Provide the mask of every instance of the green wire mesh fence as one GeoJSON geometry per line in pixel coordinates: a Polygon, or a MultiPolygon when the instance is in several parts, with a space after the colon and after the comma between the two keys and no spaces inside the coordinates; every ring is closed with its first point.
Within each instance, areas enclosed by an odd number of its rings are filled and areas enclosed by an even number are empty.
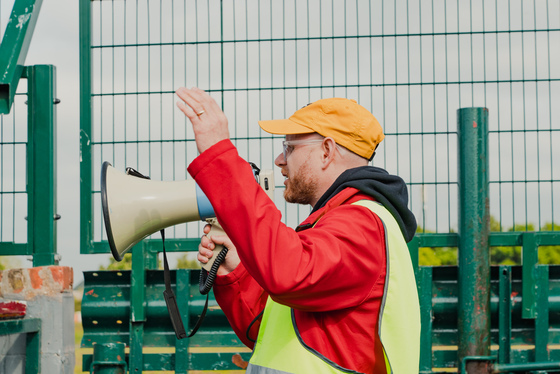
{"type": "MultiPolygon", "coordinates": [[[[488,107],[490,115],[490,209],[496,231],[558,230],[560,205],[560,150],[554,145],[560,141],[559,108],[554,104],[560,100],[560,5],[558,1],[398,1],[392,3],[371,1],[141,1],[82,1],[82,19],[90,22],[82,28],[82,106],[90,101],[92,109],[82,110],[82,152],[91,152],[91,161],[82,164],[82,231],[91,233],[82,245],[82,253],[92,252],[92,243],[105,240],[100,207],[98,174],[103,160],[122,170],[129,165],[157,180],[179,180],[187,178],[185,168],[197,155],[190,125],[175,107],[175,88],[195,85],[212,93],[228,116],[232,138],[242,156],[264,168],[273,168],[273,160],[281,150],[280,139],[259,131],[258,119],[284,118],[313,100],[335,96],[353,98],[373,112],[385,128],[386,136],[373,163],[403,177],[410,187],[410,205],[422,230],[435,234],[457,231],[457,146],[456,109],[463,107],[488,107]]],[[[307,208],[286,205],[282,198],[281,175],[276,171],[276,202],[288,224],[294,225],[309,213],[307,208]]],[[[175,237],[199,237],[200,230],[197,224],[174,228],[175,237]]]]}
{"type": "MultiPolygon", "coordinates": [[[[281,150],[281,139],[262,132],[256,122],[261,119],[285,118],[314,99],[337,96],[352,98],[373,112],[385,128],[386,137],[372,163],[404,178],[410,189],[410,205],[419,223],[421,247],[456,247],[459,213],[457,108],[486,107],[489,111],[489,200],[492,230],[503,232],[489,237],[492,246],[522,246],[532,261],[524,260],[523,269],[515,269],[515,293],[522,288],[523,320],[517,302],[514,323],[492,332],[502,355],[512,353],[511,344],[525,344],[536,336],[535,348],[512,352],[513,361],[546,361],[557,356],[558,333],[554,302],[537,302],[536,284],[548,283],[556,291],[557,267],[550,267],[552,274],[532,281],[525,273],[539,274],[534,256],[539,243],[558,253],[560,198],[560,150],[555,145],[560,137],[560,53],[560,1],[409,1],[313,0],[303,1],[163,0],[113,1],[80,0],[81,110],[81,253],[109,253],[102,219],[99,176],[104,160],[121,170],[129,165],[156,180],[182,180],[187,178],[186,167],[197,155],[191,126],[175,105],[176,88],[197,86],[211,93],[229,118],[230,134],[242,157],[268,170],[281,150]],[[536,317],[537,304],[544,312],[536,317]]],[[[432,367],[457,367],[455,317],[432,319],[442,312],[434,301],[432,291],[456,276],[456,268],[419,268],[416,276],[421,285],[424,335],[421,368],[429,373],[432,367]]],[[[307,216],[309,208],[284,203],[282,177],[276,169],[275,202],[287,224],[293,227],[307,216]]],[[[166,237],[189,244],[179,248],[195,250],[202,230],[199,223],[188,223],[169,229],[166,237]]],[[[143,330],[131,324],[130,348],[142,356],[143,330]]],[[[143,286],[137,282],[138,298],[131,314],[141,312],[143,286]]],[[[133,267],[131,277],[144,275],[142,256],[137,256],[139,266],[133,267]]],[[[504,307],[509,305],[506,291],[501,291],[504,307]]],[[[510,313],[504,312],[499,321],[508,321],[510,313]]],[[[454,300],[453,290],[446,293],[448,300],[454,300]]],[[[505,277],[500,285],[512,284],[505,277]]]]}
{"type": "Polygon", "coordinates": [[[17,243],[25,244],[27,240],[27,225],[26,220],[27,210],[26,177],[25,173],[27,134],[27,113],[24,103],[26,97],[17,95],[11,113],[7,115],[0,115],[0,219],[0,254],[7,254],[12,255],[17,254],[17,243]]]}

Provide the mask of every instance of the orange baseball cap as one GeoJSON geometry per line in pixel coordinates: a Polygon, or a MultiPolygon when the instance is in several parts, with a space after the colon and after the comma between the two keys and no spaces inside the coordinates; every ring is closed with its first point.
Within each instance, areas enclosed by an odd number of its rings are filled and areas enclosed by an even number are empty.
{"type": "Polygon", "coordinates": [[[294,134],[318,133],[325,137],[330,137],[338,144],[367,159],[371,159],[377,146],[384,138],[383,129],[373,114],[354,100],[343,98],[330,98],[316,101],[300,109],[287,119],[259,121],[259,126],[268,133],[285,135],[294,134]]]}

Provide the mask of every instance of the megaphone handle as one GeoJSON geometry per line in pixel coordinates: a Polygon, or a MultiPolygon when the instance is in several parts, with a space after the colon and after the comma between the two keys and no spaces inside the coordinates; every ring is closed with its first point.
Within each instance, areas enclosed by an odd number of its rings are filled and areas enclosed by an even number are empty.
{"type": "MultiPolygon", "coordinates": [[[[213,250],[213,255],[206,264],[200,263],[202,268],[209,272],[210,272],[213,264],[220,253],[224,249],[223,245],[216,244],[213,250]]],[[[213,235],[226,235],[216,218],[206,220],[212,226],[210,231],[207,235],[210,240],[213,235]]]]}
{"type": "MultiPolygon", "coordinates": [[[[228,249],[222,245],[216,245],[213,251],[213,256],[209,260],[207,264],[201,264],[203,268],[200,273],[199,288],[200,293],[204,295],[209,293],[213,285],[216,278],[219,266],[223,263],[227,255],[228,249]]],[[[225,235],[225,233],[215,218],[206,221],[212,225],[211,231],[207,234],[210,239],[212,235],[225,235]]]]}

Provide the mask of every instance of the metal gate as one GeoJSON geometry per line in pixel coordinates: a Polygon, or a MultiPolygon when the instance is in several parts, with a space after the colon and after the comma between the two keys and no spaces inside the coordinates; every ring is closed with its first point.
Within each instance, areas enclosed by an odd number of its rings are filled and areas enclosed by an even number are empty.
{"type": "MultiPolygon", "coordinates": [[[[299,108],[319,98],[338,96],[353,98],[373,112],[383,126],[387,137],[379,148],[374,164],[401,176],[408,183],[411,206],[421,229],[410,249],[414,255],[421,248],[458,247],[459,202],[466,199],[458,184],[458,108],[481,107],[488,108],[489,212],[496,225],[489,238],[490,246],[523,246],[523,269],[532,280],[523,284],[526,294],[524,318],[535,320],[538,294],[528,295],[539,283],[538,246],[559,246],[560,175],[560,109],[560,49],[560,1],[371,1],[313,0],[303,1],[163,0],[115,1],[80,0],[81,80],[81,250],[83,254],[109,252],[102,221],[98,178],[102,162],[109,161],[120,170],[129,165],[157,180],[181,180],[187,178],[186,167],[197,155],[191,126],[175,106],[174,91],[181,86],[197,86],[210,92],[228,116],[232,138],[242,157],[268,169],[281,151],[281,139],[261,132],[256,123],[259,119],[285,118],[299,108]]],[[[195,222],[169,229],[172,251],[194,251],[202,228],[195,222]]],[[[295,226],[310,210],[285,204],[281,196],[283,186],[276,186],[275,201],[288,225],[295,226]]],[[[431,289],[431,268],[420,268],[417,274],[422,293],[431,289]]],[[[547,323],[547,344],[559,344],[558,326],[552,317],[547,323]]],[[[535,347],[529,356],[500,356],[501,363],[535,361],[535,347]]],[[[160,242],[148,239],[141,244],[143,253],[158,254],[160,242]]],[[[422,369],[428,372],[436,362],[430,349],[423,354],[422,369]]],[[[434,345],[433,331],[422,336],[434,345]]],[[[461,366],[459,362],[449,359],[443,365],[461,366]]],[[[139,254],[138,265],[149,267],[139,254]]],[[[429,321],[431,309],[424,305],[429,321]]]]}

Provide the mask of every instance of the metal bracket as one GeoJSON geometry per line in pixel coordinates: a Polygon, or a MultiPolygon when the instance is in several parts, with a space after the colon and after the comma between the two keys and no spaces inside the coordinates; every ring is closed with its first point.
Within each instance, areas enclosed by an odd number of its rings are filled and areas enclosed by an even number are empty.
{"type": "Polygon", "coordinates": [[[19,80],[24,72],[24,64],[39,13],[42,4],[42,0],[16,0],[12,9],[0,47],[0,114],[8,114],[10,110],[18,84],[19,80]]]}

